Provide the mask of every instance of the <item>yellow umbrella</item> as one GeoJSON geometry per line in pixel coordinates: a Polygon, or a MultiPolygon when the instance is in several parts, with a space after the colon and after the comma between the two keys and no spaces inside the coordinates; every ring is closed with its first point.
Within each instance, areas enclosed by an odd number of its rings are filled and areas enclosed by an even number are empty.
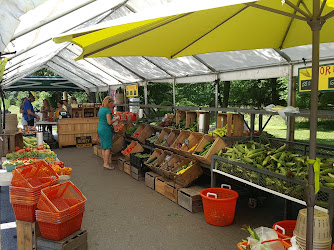
{"type": "MultiPolygon", "coordinates": [[[[268,48],[280,49],[303,45],[312,44],[312,74],[310,127],[310,159],[316,160],[316,145],[319,63],[319,43],[334,42],[334,8],[334,0],[280,0],[261,0],[250,2],[245,2],[241,0],[231,0],[181,1],[177,2],[183,9],[165,7],[162,11],[152,11],[139,16],[129,17],[70,33],[54,38],[55,42],[69,41],[82,47],[83,52],[77,59],[90,57],[131,56],[160,56],[170,58],[211,52],[268,48]],[[182,2],[188,3],[188,8],[184,8],[182,2]]],[[[308,176],[307,196],[306,200],[308,209],[307,240],[307,249],[312,249],[313,243],[313,225],[315,198],[314,165],[315,161],[311,161],[309,165],[308,176]]]]}

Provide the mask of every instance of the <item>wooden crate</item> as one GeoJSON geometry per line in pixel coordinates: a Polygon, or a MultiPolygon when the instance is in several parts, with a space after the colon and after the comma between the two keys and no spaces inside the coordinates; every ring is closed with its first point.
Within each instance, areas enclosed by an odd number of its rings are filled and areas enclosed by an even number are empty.
{"type": "Polygon", "coordinates": [[[167,139],[166,143],[161,146],[162,147],[166,149],[170,149],[171,146],[175,141],[179,135],[180,134],[180,130],[174,129],[173,129],[168,136],[167,139]]]}
{"type": "Polygon", "coordinates": [[[146,172],[145,175],[145,185],[149,187],[154,190],[155,188],[155,181],[157,177],[159,177],[161,176],[157,174],[151,171],[152,172],[146,172]]]}
{"type": "MultiPolygon", "coordinates": [[[[133,150],[129,153],[134,153],[143,152],[144,150],[144,149],[138,142],[134,141],[132,141],[128,146],[127,148],[131,148],[131,147],[135,146],[133,150]]],[[[122,153],[127,161],[131,160],[130,159],[130,154],[124,154],[124,151],[122,151],[122,153]]]]}
{"type": "Polygon", "coordinates": [[[115,132],[119,135],[124,136],[126,131],[131,127],[133,126],[132,123],[128,123],[127,121],[121,121],[125,124],[122,129],[117,132],[115,132]]]}
{"type": "Polygon", "coordinates": [[[185,139],[188,139],[191,133],[191,131],[181,130],[180,133],[171,146],[170,149],[171,150],[178,153],[181,149],[184,143],[185,139]]]}
{"type": "Polygon", "coordinates": [[[37,249],[40,250],[86,250],[88,249],[87,236],[87,231],[85,230],[79,230],[67,237],[59,241],[54,241],[40,237],[37,238],[37,249]]]}
{"type": "Polygon", "coordinates": [[[196,186],[192,186],[188,188],[182,188],[178,190],[178,204],[182,207],[193,213],[202,212],[203,212],[203,208],[202,197],[201,198],[200,193],[203,189],[202,187],[196,186]]]}
{"type": "MultiPolygon", "coordinates": [[[[167,170],[167,166],[179,165],[178,162],[182,162],[185,158],[179,155],[175,154],[174,154],[170,160],[170,161],[165,164],[161,165],[160,169],[163,177],[167,178],[168,179],[172,179],[173,177],[171,170],[169,171],[167,170]]],[[[174,169],[174,168],[175,167],[171,168],[174,169]]]]}
{"type": "Polygon", "coordinates": [[[169,151],[163,151],[159,156],[156,161],[153,162],[158,164],[156,166],[150,165],[147,166],[153,171],[162,176],[163,174],[163,172],[161,168],[160,167],[160,166],[168,155],[171,156],[173,155],[173,153],[169,151]]]}
{"type": "Polygon", "coordinates": [[[218,151],[227,147],[227,143],[226,143],[219,137],[214,137],[210,135],[204,135],[202,139],[194,151],[192,155],[198,160],[203,163],[209,165],[211,164],[211,159],[212,155],[216,153],[218,151]],[[213,141],[213,145],[211,146],[209,150],[206,154],[202,156],[194,154],[194,152],[199,152],[203,151],[203,148],[205,144],[213,141]]]}
{"type": "Polygon", "coordinates": [[[186,119],[186,111],[178,110],[176,113],[176,124],[177,126],[180,122],[181,121],[185,119],[186,119]]]}
{"type": "Polygon", "coordinates": [[[127,161],[123,158],[119,158],[117,166],[118,170],[121,170],[119,171],[124,172],[124,163],[127,161]]]}
{"type": "Polygon", "coordinates": [[[144,181],[145,179],[145,172],[135,167],[131,166],[131,175],[135,180],[140,181],[144,181]]]}
{"type": "Polygon", "coordinates": [[[196,149],[194,147],[198,145],[202,138],[204,134],[203,133],[193,132],[192,132],[188,138],[189,144],[190,145],[183,144],[181,148],[180,153],[188,157],[192,157],[192,152],[196,149]],[[188,152],[188,151],[193,148],[194,148],[192,151],[188,152]]]}
{"type": "Polygon", "coordinates": [[[113,153],[111,152],[108,162],[112,164],[113,165],[117,165],[120,157],[123,158],[123,155],[120,153],[113,153]]]}
{"type": "Polygon", "coordinates": [[[145,126],[141,133],[137,138],[137,140],[143,144],[145,144],[147,138],[151,137],[154,132],[154,130],[151,126],[147,125],[145,125],[145,126]]]}
{"type": "Polygon", "coordinates": [[[2,142],[0,138],[0,157],[5,157],[7,153],[14,152],[15,152],[15,147],[18,147],[23,148],[23,134],[20,132],[17,133],[9,134],[1,134],[0,137],[1,137],[3,141],[2,142]]]}
{"type": "Polygon", "coordinates": [[[155,190],[159,193],[163,195],[167,198],[177,203],[178,199],[178,190],[182,187],[177,184],[162,177],[156,177],[155,180],[155,190]]]}
{"type": "Polygon", "coordinates": [[[102,150],[99,146],[98,150],[97,154],[98,152],[97,156],[101,158],[103,157],[102,154],[102,150]]]}
{"type": "Polygon", "coordinates": [[[128,174],[129,175],[131,175],[131,167],[130,162],[126,161],[125,163],[124,161],[124,172],[128,174]]]}
{"type": "Polygon", "coordinates": [[[232,136],[236,137],[243,136],[244,125],[243,120],[240,116],[239,114],[227,113],[220,113],[218,114],[217,115],[217,128],[221,128],[227,125],[227,132],[226,136],[232,136]],[[232,129],[233,126],[233,131],[232,129]]]}
{"type": "Polygon", "coordinates": [[[24,250],[37,249],[36,245],[37,239],[40,235],[40,231],[37,222],[30,222],[16,220],[17,242],[17,250],[24,250]]]}
{"type": "Polygon", "coordinates": [[[198,113],[197,111],[197,131],[204,133],[207,133],[209,131],[210,121],[210,113],[208,112],[203,111],[199,111],[198,113]],[[204,114],[205,116],[204,131],[199,131],[199,116],[200,114],[204,114]]]}
{"type": "Polygon", "coordinates": [[[113,144],[111,150],[112,153],[117,153],[121,152],[122,148],[123,150],[124,144],[124,137],[120,135],[115,135],[113,138],[113,144]]]}
{"type": "Polygon", "coordinates": [[[195,111],[186,111],[186,127],[189,127],[192,123],[196,121],[197,117],[197,112],[195,111]]]}
{"type": "Polygon", "coordinates": [[[173,177],[173,181],[174,181],[178,184],[183,187],[187,187],[189,186],[198,178],[203,174],[203,170],[202,169],[197,162],[191,159],[187,159],[187,158],[181,162],[179,166],[175,167],[171,172],[171,174],[173,177]],[[180,168],[185,165],[190,163],[192,160],[193,164],[193,165],[183,173],[178,175],[173,172],[180,168]]]}
{"type": "Polygon", "coordinates": [[[159,158],[160,155],[163,154],[164,151],[160,149],[156,148],[152,154],[147,160],[148,161],[144,162],[145,165],[149,167],[150,166],[146,163],[148,162],[155,157],[159,158]]]}

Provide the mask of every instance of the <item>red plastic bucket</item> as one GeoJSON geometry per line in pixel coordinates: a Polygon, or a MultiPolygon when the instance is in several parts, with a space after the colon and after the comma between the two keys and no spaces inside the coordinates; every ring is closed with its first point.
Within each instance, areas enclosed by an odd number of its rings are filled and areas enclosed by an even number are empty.
{"type": "Polygon", "coordinates": [[[236,191],[231,190],[229,185],[223,185],[221,186],[228,186],[230,189],[222,188],[210,188],[202,190],[200,194],[202,196],[204,212],[206,222],[213,225],[218,226],[226,226],[232,224],[234,217],[237,198],[240,196],[236,191]]]}
{"type": "MultiPolygon", "coordinates": [[[[296,220],[283,220],[285,221],[280,221],[275,223],[272,228],[276,231],[279,237],[279,238],[283,239],[287,239],[293,237],[293,232],[296,226],[296,220]]],[[[288,242],[290,243],[289,239],[288,242]]]]}

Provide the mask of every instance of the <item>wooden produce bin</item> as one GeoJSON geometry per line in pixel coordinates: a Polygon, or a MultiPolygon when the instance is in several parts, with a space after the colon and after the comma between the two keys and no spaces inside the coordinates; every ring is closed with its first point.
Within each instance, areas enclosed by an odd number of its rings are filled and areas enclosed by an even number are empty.
{"type": "Polygon", "coordinates": [[[210,113],[208,112],[202,111],[198,111],[197,114],[197,131],[204,133],[207,133],[209,131],[210,121],[210,113]],[[204,131],[199,131],[199,118],[200,114],[204,114],[205,118],[204,121],[205,119],[204,126],[204,131]]]}
{"type": "Polygon", "coordinates": [[[202,212],[203,212],[203,208],[202,197],[201,198],[200,193],[203,189],[202,187],[196,186],[192,186],[188,188],[182,188],[178,190],[178,204],[182,207],[193,213],[202,212]]]}
{"type": "Polygon", "coordinates": [[[98,156],[99,155],[98,151],[99,153],[100,147],[99,145],[94,145],[93,148],[94,155],[98,156]]]}
{"type": "Polygon", "coordinates": [[[163,177],[164,177],[168,179],[173,179],[173,176],[171,170],[178,166],[180,162],[182,162],[185,158],[179,155],[174,154],[170,160],[170,161],[165,164],[161,165],[160,168],[163,177]],[[172,166],[175,165],[174,167],[172,166]]]}
{"type": "Polygon", "coordinates": [[[124,162],[123,171],[129,175],[131,175],[131,167],[130,162],[126,161],[128,162],[124,162]]]}
{"type": "Polygon", "coordinates": [[[181,148],[180,153],[188,157],[192,157],[192,154],[195,149],[201,140],[204,135],[203,133],[196,132],[192,132],[188,138],[189,144],[187,145],[184,143],[181,148]],[[190,151],[188,150],[193,149],[190,151]]]}
{"type": "Polygon", "coordinates": [[[118,163],[117,165],[118,171],[119,169],[122,173],[124,170],[124,163],[127,161],[123,158],[125,157],[121,157],[118,159],[118,163]]]}
{"type": "Polygon", "coordinates": [[[171,146],[174,142],[180,133],[180,130],[172,129],[167,138],[166,143],[160,146],[166,149],[170,149],[171,146]]]}
{"type": "Polygon", "coordinates": [[[160,143],[164,140],[167,140],[168,137],[172,130],[173,129],[165,128],[161,131],[161,132],[158,138],[154,144],[157,146],[161,147],[160,143]]]}
{"type": "Polygon", "coordinates": [[[91,136],[92,140],[97,137],[98,122],[98,118],[65,118],[67,119],[63,119],[59,120],[58,125],[58,135],[59,147],[65,146],[76,145],[76,137],[87,136],[91,136]]]}
{"type": "Polygon", "coordinates": [[[196,121],[197,117],[197,112],[195,111],[186,111],[186,127],[189,127],[192,123],[196,121]]]}
{"type": "Polygon", "coordinates": [[[148,167],[151,168],[150,165],[151,165],[158,159],[160,155],[162,155],[164,151],[160,149],[156,148],[154,152],[152,154],[147,160],[147,161],[143,163],[148,167]],[[149,164],[146,163],[149,162],[154,158],[156,157],[156,160],[152,162],[149,164]]]}
{"type": "Polygon", "coordinates": [[[178,125],[180,122],[181,121],[186,119],[186,111],[178,110],[176,113],[176,119],[175,117],[176,121],[176,125],[178,125]]]}
{"type": "Polygon", "coordinates": [[[178,136],[175,140],[173,144],[171,145],[170,150],[174,151],[175,152],[179,153],[184,143],[185,139],[188,139],[191,133],[191,131],[181,130],[179,135],[178,136]]]}
{"type": "Polygon", "coordinates": [[[214,137],[210,135],[204,135],[202,139],[198,145],[193,152],[192,156],[202,163],[209,165],[211,164],[211,156],[217,152],[218,151],[227,147],[227,144],[219,137],[214,137]],[[209,150],[206,154],[202,156],[194,154],[194,152],[202,152],[203,150],[204,145],[209,142],[213,142],[209,150]]]}
{"type": "Polygon", "coordinates": [[[147,125],[145,125],[144,129],[142,131],[138,137],[137,135],[137,140],[143,144],[145,144],[147,138],[151,137],[154,132],[154,130],[151,126],[147,125]]]}
{"type": "Polygon", "coordinates": [[[123,149],[124,143],[124,137],[120,135],[117,135],[113,137],[113,144],[111,150],[112,153],[118,153],[123,149]]]}
{"type": "Polygon", "coordinates": [[[125,159],[128,161],[130,160],[130,153],[136,153],[145,151],[144,150],[144,149],[138,142],[134,141],[132,141],[124,151],[122,151],[122,155],[123,154],[125,159]],[[125,150],[132,147],[134,146],[133,150],[129,153],[127,154],[124,153],[125,150]]]}
{"type": "Polygon", "coordinates": [[[217,128],[221,128],[227,125],[227,132],[226,136],[231,136],[238,137],[243,136],[244,125],[243,120],[240,116],[239,114],[227,113],[218,113],[217,116],[217,128]]]}
{"type": "Polygon", "coordinates": [[[132,138],[137,139],[137,136],[135,136],[138,132],[142,131],[145,127],[145,124],[139,124],[139,126],[131,136],[132,138]]]}
{"type": "Polygon", "coordinates": [[[180,164],[180,165],[174,168],[171,172],[172,172],[173,180],[174,181],[178,184],[183,187],[188,187],[189,185],[203,174],[203,170],[202,169],[197,162],[190,159],[184,159],[180,164]],[[174,173],[178,168],[182,168],[182,166],[183,166],[190,163],[192,160],[194,164],[183,173],[178,175],[174,173]]]}

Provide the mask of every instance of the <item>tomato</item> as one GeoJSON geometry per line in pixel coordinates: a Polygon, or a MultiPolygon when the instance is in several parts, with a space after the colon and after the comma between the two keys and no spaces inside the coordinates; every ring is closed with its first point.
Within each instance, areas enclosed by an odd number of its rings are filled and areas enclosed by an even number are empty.
{"type": "Polygon", "coordinates": [[[21,154],[25,152],[25,150],[23,149],[21,149],[16,152],[20,154],[21,154]]]}
{"type": "Polygon", "coordinates": [[[21,150],[20,149],[20,147],[15,147],[15,151],[21,150]]]}
{"type": "Polygon", "coordinates": [[[44,145],[41,145],[37,147],[37,150],[41,150],[44,149],[44,145]]]}
{"type": "Polygon", "coordinates": [[[26,153],[27,152],[31,152],[31,148],[25,148],[26,153]]]}

